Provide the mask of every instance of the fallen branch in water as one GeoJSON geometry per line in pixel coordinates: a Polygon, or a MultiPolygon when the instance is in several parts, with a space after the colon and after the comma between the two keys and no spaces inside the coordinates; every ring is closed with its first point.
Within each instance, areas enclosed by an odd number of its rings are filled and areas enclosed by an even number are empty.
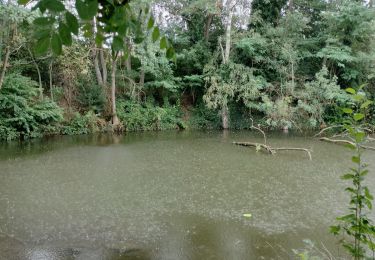
{"type": "Polygon", "coordinates": [[[277,151],[283,151],[281,150],[290,151],[303,151],[307,153],[309,157],[310,161],[312,158],[310,150],[305,148],[284,147],[274,148],[269,145],[267,145],[267,140],[265,132],[261,129],[259,125],[257,127],[253,125],[253,120],[251,117],[251,129],[255,129],[263,135],[264,143],[260,143],[244,142],[233,142],[233,144],[242,146],[251,147],[255,147],[256,151],[263,149],[264,150],[270,154],[274,155],[277,151]]]}
{"type": "Polygon", "coordinates": [[[341,128],[344,126],[340,125],[335,125],[331,126],[324,128],[318,133],[313,137],[318,137],[320,136],[325,132],[331,129],[337,128],[341,128]]]}
{"type": "Polygon", "coordinates": [[[274,148],[268,145],[259,143],[243,142],[233,142],[233,144],[243,146],[250,147],[254,147],[257,149],[255,150],[263,149],[270,154],[274,154],[278,151],[302,151],[306,152],[309,157],[310,160],[312,160],[311,152],[309,149],[303,148],[285,147],[274,148]]]}
{"type": "MultiPolygon", "coordinates": [[[[351,141],[342,139],[333,139],[325,137],[318,138],[320,139],[318,140],[322,141],[338,144],[348,144],[354,146],[355,146],[355,143],[351,141]]],[[[360,145],[361,148],[371,150],[375,150],[375,147],[360,145]]]]}

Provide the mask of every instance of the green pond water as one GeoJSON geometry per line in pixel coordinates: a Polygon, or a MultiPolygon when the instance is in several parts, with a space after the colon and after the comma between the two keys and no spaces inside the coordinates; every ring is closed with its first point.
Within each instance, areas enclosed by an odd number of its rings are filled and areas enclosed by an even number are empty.
{"type": "MultiPolygon", "coordinates": [[[[350,165],[350,151],[340,146],[321,142],[309,137],[277,133],[269,134],[268,141],[272,146],[287,147],[304,147],[312,149],[312,162],[304,152],[280,152],[273,156],[249,148],[232,145],[232,141],[262,142],[262,137],[251,131],[211,132],[180,131],[169,132],[130,133],[122,136],[113,135],[61,137],[33,141],[21,144],[17,143],[0,144],[0,259],[172,259],[200,260],[214,259],[295,259],[292,249],[304,248],[304,239],[310,239],[322,250],[328,250],[334,255],[344,255],[336,240],[329,232],[328,227],[335,223],[335,217],[345,213],[348,196],[343,190],[346,183],[338,178],[350,165]],[[251,218],[242,217],[244,213],[251,213],[251,218]]],[[[369,187],[375,191],[375,153],[369,150],[364,157],[367,162],[371,173],[367,179],[369,187]]]]}

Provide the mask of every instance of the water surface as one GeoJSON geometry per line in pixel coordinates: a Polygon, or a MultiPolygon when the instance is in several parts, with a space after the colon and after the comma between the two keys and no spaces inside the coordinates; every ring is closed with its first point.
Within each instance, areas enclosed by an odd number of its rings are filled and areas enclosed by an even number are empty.
{"type": "MultiPolygon", "coordinates": [[[[285,134],[271,134],[267,141],[274,146],[304,147],[313,149],[311,162],[303,152],[281,152],[272,156],[244,147],[232,145],[232,141],[262,142],[262,138],[257,134],[247,131],[222,133],[218,131],[208,132],[183,131],[173,132],[132,133],[122,136],[102,135],[98,136],[58,137],[26,143],[0,144],[0,259],[190,259],[294,259],[293,249],[304,248],[303,239],[313,240],[318,247],[326,249],[335,255],[341,254],[334,238],[328,232],[328,227],[334,223],[335,216],[345,213],[345,206],[348,199],[343,190],[346,183],[338,178],[350,164],[350,152],[341,146],[317,141],[312,138],[285,134]],[[244,218],[243,213],[252,213],[252,218],[244,218]]],[[[372,173],[368,178],[368,185],[375,190],[375,155],[370,151],[364,155],[372,173]]]]}

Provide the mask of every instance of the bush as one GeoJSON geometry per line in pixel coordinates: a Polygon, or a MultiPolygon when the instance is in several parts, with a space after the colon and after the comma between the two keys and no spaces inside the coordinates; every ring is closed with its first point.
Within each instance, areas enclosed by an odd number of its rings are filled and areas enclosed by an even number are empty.
{"type": "Polygon", "coordinates": [[[181,119],[181,113],[180,109],[176,106],[166,105],[162,107],[154,106],[151,102],[139,103],[135,101],[130,100],[124,101],[122,100],[117,102],[117,114],[120,119],[124,124],[127,131],[133,131],[164,130],[174,129],[181,128],[185,128],[184,124],[181,119]]]}
{"type": "Polygon", "coordinates": [[[62,110],[53,102],[48,99],[41,100],[37,98],[38,92],[37,83],[29,78],[18,74],[10,74],[5,77],[3,88],[2,87],[0,94],[0,139],[7,140],[38,137],[47,134],[55,133],[57,130],[57,125],[62,119],[62,110]]]}
{"type": "Polygon", "coordinates": [[[81,107],[86,111],[93,111],[96,113],[101,113],[104,109],[105,104],[106,100],[104,92],[102,87],[92,82],[91,80],[87,79],[80,79],[78,83],[78,88],[77,101],[80,106],[81,107]]]}
{"type": "Polygon", "coordinates": [[[100,119],[91,111],[90,111],[83,115],[82,116],[79,112],[74,113],[70,120],[65,121],[62,126],[61,129],[61,134],[66,135],[77,135],[93,133],[98,132],[103,130],[103,124],[100,124],[100,119]]]}
{"type": "Polygon", "coordinates": [[[203,103],[200,103],[199,105],[191,110],[191,115],[188,121],[188,124],[190,128],[197,129],[219,129],[221,126],[221,118],[217,110],[208,109],[203,103]]]}

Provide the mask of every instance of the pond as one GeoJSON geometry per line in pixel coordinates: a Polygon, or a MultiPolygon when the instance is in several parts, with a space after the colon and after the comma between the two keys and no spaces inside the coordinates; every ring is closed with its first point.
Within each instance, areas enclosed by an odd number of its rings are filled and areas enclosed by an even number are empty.
{"type": "MultiPolygon", "coordinates": [[[[350,151],[338,145],[320,142],[312,138],[290,134],[271,133],[267,141],[274,146],[311,148],[313,161],[309,160],[305,153],[296,151],[281,151],[273,156],[249,148],[232,145],[232,141],[262,142],[262,137],[251,131],[209,132],[190,131],[131,133],[122,136],[112,135],[57,137],[20,144],[16,143],[0,144],[0,259],[191,259],[293,259],[295,255],[292,250],[304,248],[304,240],[309,239],[318,247],[334,255],[343,254],[334,237],[329,234],[329,226],[335,223],[335,217],[345,212],[348,197],[343,190],[346,183],[338,178],[350,165],[350,151]],[[243,217],[244,213],[251,214],[250,218],[243,217]]],[[[372,173],[367,178],[370,188],[375,189],[375,155],[369,150],[364,156],[372,173]]]]}

